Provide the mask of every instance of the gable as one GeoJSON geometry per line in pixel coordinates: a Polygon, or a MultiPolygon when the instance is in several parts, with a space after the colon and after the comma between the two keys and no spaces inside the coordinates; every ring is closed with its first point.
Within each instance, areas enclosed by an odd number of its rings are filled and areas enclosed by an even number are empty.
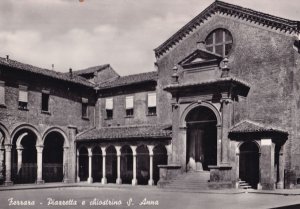
{"type": "Polygon", "coordinates": [[[269,28],[289,33],[296,33],[300,32],[300,21],[295,21],[281,18],[260,12],[238,6],[219,1],[216,1],[213,3],[202,12],[183,27],[166,41],[154,50],[157,58],[159,58],[170,50],[174,46],[180,42],[187,36],[200,26],[210,17],[216,14],[222,14],[230,16],[234,18],[239,19],[247,20],[253,23],[256,23],[269,28]]]}

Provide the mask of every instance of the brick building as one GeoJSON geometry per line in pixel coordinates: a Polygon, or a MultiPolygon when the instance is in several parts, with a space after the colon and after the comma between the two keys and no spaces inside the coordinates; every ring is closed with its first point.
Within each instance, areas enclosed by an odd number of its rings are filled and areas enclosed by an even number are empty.
{"type": "Polygon", "coordinates": [[[79,181],[125,184],[158,184],[162,187],[176,186],[176,181],[169,181],[176,176],[183,181],[207,180],[205,184],[195,185],[207,188],[221,188],[249,186],[258,189],[295,188],[300,182],[300,140],[298,119],[300,115],[299,76],[300,44],[299,40],[300,22],[281,18],[222,2],[217,0],[183,27],[155,50],[157,72],[152,72],[120,77],[108,64],[78,71],[63,73],[39,68],[12,60],[8,57],[0,60],[0,178],[3,184],[58,182],[81,182],[79,181]]]}

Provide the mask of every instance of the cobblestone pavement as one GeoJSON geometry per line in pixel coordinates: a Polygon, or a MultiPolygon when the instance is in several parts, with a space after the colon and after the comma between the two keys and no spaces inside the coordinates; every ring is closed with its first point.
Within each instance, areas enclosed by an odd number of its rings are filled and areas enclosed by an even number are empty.
{"type": "Polygon", "coordinates": [[[0,209],[8,209],[21,208],[25,209],[36,208],[42,209],[45,208],[92,208],[134,208],[179,209],[205,209],[209,208],[234,209],[236,208],[249,209],[269,208],[300,204],[300,197],[293,195],[289,196],[269,194],[243,193],[235,194],[230,193],[226,194],[192,193],[182,192],[168,192],[157,189],[137,188],[133,189],[127,188],[115,188],[81,187],[64,187],[62,188],[28,189],[29,190],[14,190],[0,191],[0,209]],[[34,204],[31,206],[28,204],[34,204]]]}

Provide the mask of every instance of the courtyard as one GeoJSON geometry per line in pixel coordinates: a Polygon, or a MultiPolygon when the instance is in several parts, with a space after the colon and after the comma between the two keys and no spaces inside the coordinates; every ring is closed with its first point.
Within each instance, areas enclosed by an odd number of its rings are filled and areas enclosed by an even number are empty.
{"type": "Polygon", "coordinates": [[[136,187],[132,188],[94,187],[62,187],[60,188],[50,188],[19,190],[8,190],[0,192],[0,208],[4,209],[25,208],[23,209],[34,208],[120,208],[152,208],[165,209],[170,208],[174,209],[213,208],[231,209],[238,208],[273,208],[300,204],[300,199],[298,195],[258,194],[254,193],[234,192],[226,190],[216,193],[197,193],[164,191],[156,188],[136,187]]]}

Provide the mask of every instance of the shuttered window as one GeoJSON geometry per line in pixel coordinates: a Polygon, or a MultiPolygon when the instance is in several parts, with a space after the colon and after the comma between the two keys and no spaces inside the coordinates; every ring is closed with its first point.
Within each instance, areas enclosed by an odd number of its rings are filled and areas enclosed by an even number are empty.
{"type": "Polygon", "coordinates": [[[5,105],[5,82],[1,81],[0,82],[0,105],[5,105]]]}
{"type": "Polygon", "coordinates": [[[148,107],[148,115],[156,115],[156,93],[148,93],[148,99],[147,97],[148,107]]]}
{"type": "Polygon", "coordinates": [[[19,85],[19,105],[18,103],[19,109],[23,110],[27,110],[28,108],[28,95],[27,86],[19,85]]]}
{"type": "Polygon", "coordinates": [[[126,116],[133,116],[134,110],[134,97],[132,96],[126,96],[125,103],[126,101],[126,116]]]}
{"type": "Polygon", "coordinates": [[[84,98],[82,98],[82,118],[88,118],[88,99],[84,98]]]}
{"type": "Polygon", "coordinates": [[[113,98],[106,98],[105,103],[106,115],[106,119],[112,119],[113,117],[113,98]]]}

